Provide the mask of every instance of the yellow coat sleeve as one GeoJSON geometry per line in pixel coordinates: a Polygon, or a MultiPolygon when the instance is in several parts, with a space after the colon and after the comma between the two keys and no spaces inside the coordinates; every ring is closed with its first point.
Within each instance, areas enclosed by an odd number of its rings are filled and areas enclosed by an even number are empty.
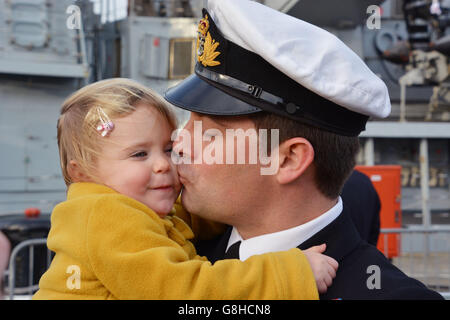
{"type": "Polygon", "coordinates": [[[87,233],[87,250],[90,264],[95,274],[107,289],[118,299],[317,299],[318,295],[313,275],[306,258],[300,250],[295,249],[285,252],[271,253],[250,258],[244,262],[237,260],[225,260],[212,264],[199,256],[189,257],[188,252],[182,247],[189,244],[187,240],[175,241],[168,237],[165,226],[150,219],[147,214],[124,202],[114,201],[113,203],[100,199],[94,206],[88,220],[87,233]]]}
{"type": "Polygon", "coordinates": [[[200,240],[206,240],[213,239],[214,237],[222,234],[226,231],[227,225],[202,218],[196,215],[189,213],[182,205],[180,196],[174,204],[175,215],[187,223],[192,230],[195,236],[195,241],[200,240]]]}

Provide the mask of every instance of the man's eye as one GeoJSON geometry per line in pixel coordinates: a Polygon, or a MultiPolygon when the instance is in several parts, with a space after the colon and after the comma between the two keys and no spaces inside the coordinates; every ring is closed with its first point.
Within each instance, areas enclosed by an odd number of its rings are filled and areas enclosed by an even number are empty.
{"type": "Polygon", "coordinates": [[[170,148],[166,148],[165,152],[171,154],[173,150],[173,149],[171,146],[170,148]]]}
{"type": "Polygon", "coordinates": [[[145,157],[147,156],[147,152],[142,151],[137,153],[136,153],[131,156],[135,158],[145,157]]]}
{"type": "Polygon", "coordinates": [[[213,138],[217,136],[218,135],[214,132],[208,132],[208,131],[203,134],[204,137],[208,137],[213,138]]]}

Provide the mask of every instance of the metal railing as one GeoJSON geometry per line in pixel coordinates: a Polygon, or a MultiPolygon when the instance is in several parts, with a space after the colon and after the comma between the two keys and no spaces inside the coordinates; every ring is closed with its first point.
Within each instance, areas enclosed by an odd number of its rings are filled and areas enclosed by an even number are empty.
{"type": "Polygon", "coordinates": [[[429,227],[409,226],[409,228],[381,229],[379,243],[385,256],[392,259],[392,263],[409,276],[418,280],[425,284],[429,288],[438,292],[447,299],[450,299],[450,227],[446,226],[435,226],[429,227]]]}
{"type": "Polygon", "coordinates": [[[32,296],[38,289],[38,282],[41,275],[40,273],[35,277],[35,246],[44,247],[47,252],[46,257],[45,271],[50,265],[52,257],[52,252],[46,247],[47,240],[45,237],[40,239],[32,239],[24,241],[15,246],[11,253],[8,271],[8,280],[7,295],[11,301],[16,294],[32,296]],[[16,282],[18,270],[17,267],[18,261],[23,261],[27,262],[27,286],[16,287],[16,282]],[[23,254],[22,250],[28,250],[28,260],[23,254]],[[36,279],[37,283],[34,283],[36,279]]]}

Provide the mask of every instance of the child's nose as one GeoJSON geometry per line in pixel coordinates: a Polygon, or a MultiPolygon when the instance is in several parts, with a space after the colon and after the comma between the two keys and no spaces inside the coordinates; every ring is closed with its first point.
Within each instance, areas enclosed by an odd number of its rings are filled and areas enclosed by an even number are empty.
{"type": "Polygon", "coordinates": [[[153,166],[153,169],[154,173],[162,173],[170,171],[170,166],[171,168],[169,161],[164,157],[159,157],[155,162],[153,166]]]}

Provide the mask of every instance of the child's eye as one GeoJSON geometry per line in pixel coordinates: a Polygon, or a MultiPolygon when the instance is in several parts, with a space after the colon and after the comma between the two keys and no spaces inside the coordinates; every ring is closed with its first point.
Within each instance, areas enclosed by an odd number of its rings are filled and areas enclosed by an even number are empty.
{"type": "Polygon", "coordinates": [[[164,151],[166,153],[167,153],[171,154],[173,150],[173,144],[168,144],[170,145],[167,145],[164,151]]]}
{"type": "Polygon", "coordinates": [[[147,152],[143,151],[136,153],[132,155],[132,157],[137,158],[145,157],[147,156],[147,152]]]}

